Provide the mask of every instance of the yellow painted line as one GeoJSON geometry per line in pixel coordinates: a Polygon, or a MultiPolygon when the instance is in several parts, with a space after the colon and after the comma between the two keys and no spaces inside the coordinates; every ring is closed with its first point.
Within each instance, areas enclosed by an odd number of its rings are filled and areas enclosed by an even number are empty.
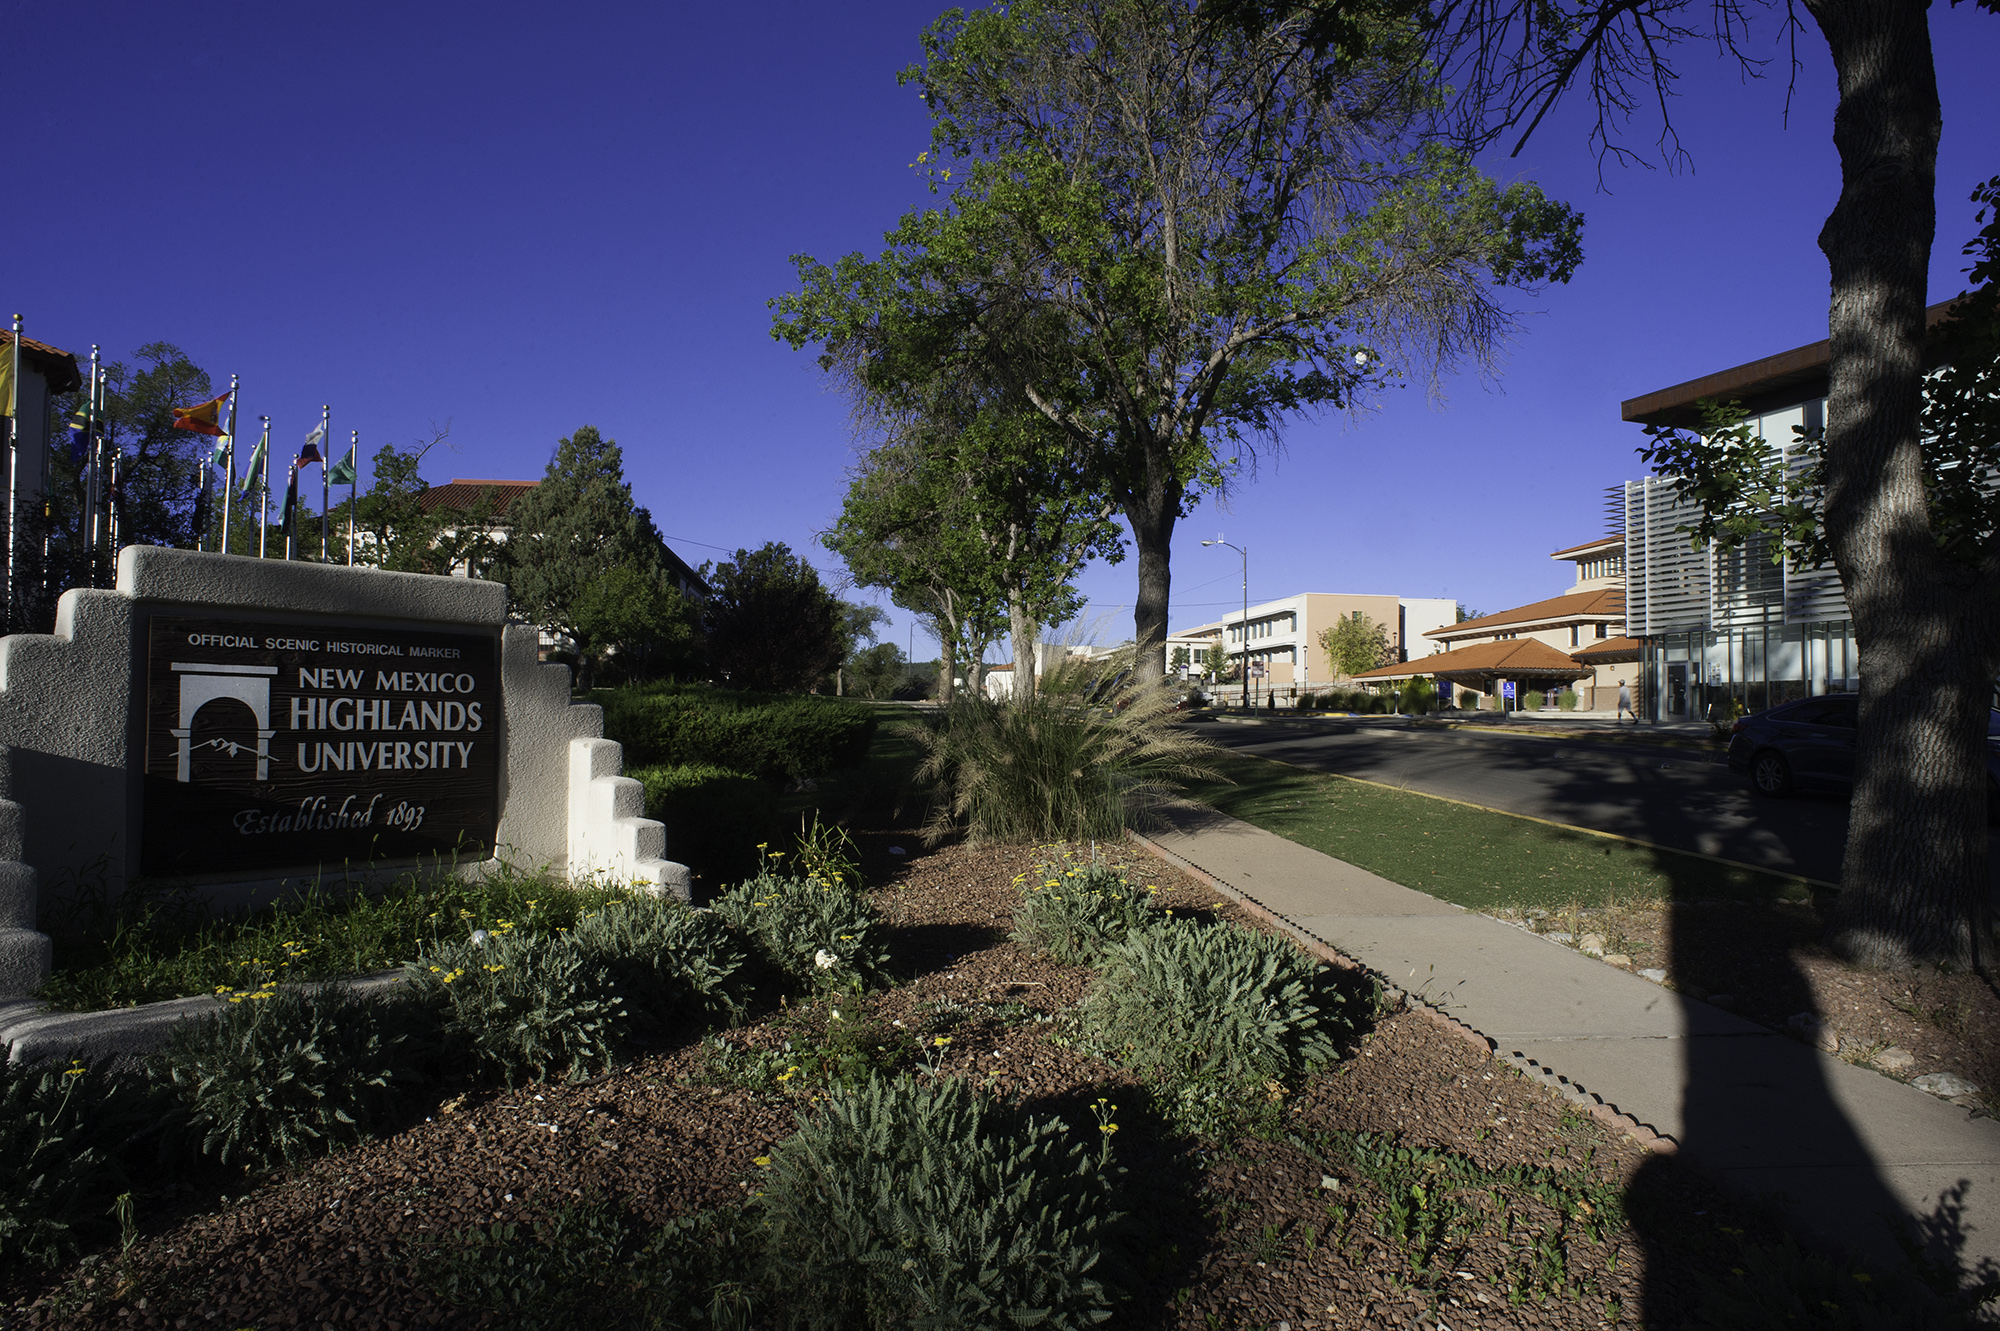
{"type": "Polygon", "coordinates": [[[1840,891],[1837,884],[1676,847],[1670,847],[1632,837],[1518,813],[1378,781],[1304,767],[1281,759],[1244,755],[1279,765],[1291,766],[1303,773],[1339,779],[1471,809],[1646,848],[1653,851],[1692,858],[1825,890],[1840,891]]]}

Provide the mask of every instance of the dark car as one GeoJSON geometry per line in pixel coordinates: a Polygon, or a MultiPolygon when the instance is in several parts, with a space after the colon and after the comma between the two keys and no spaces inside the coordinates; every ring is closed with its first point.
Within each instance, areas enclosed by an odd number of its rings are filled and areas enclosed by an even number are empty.
{"type": "MultiPolygon", "coordinates": [[[[1749,775],[1755,791],[1772,798],[1786,797],[1796,789],[1847,790],[1853,782],[1857,729],[1858,695],[1831,694],[1788,703],[1736,720],[1727,752],[1730,770],[1749,775]]],[[[1987,738],[1988,817],[2000,812],[2000,711],[1989,711],[1987,738]]]]}

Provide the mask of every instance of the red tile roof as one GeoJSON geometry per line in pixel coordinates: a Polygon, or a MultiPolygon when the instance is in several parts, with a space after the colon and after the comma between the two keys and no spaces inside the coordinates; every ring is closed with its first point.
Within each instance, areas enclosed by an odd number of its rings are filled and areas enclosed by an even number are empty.
{"type": "MultiPolygon", "coordinates": [[[[74,354],[24,336],[20,340],[24,356],[34,364],[46,382],[50,393],[70,392],[82,386],[82,375],[74,354]]],[[[15,336],[10,329],[0,329],[0,346],[11,346],[15,336]]]]}
{"type": "Polygon", "coordinates": [[[1410,678],[1414,676],[1472,674],[1499,677],[1524,677],[1547,676],[1574,679],[1590,673],[1589,668],[1563,652],[1536,639],[1510,639],[1477,644],[1363,672],[1352,677],[1358,680],[1410,678]]]}
{"type": "Polygon", "coordinates": [[[1624,592],[1620,589],[1607,589],[1573,593],[1500,612],[1481,616],[1428,631],[1425,636],[1446,640],[1461,636],[1472,636],[1504,628],[1542,624],[1558,624],[1588,620],[1622,621],[1624,616],[1624,592]]]}
{"type": "Polygon", "coordinates": [[[1597,660],[1637,660],[1644,647],[1644,643],[1638,639],[1620,636],[1600,641],[1570,653],[1579,662],[1591,662],[1597,660]]]}
{"type": "Polygon", "coordinates": [[[423,510],[429,512],[444,508],[466,511],[472,508],[482,495],[491,493],[494,517],[503,516],[514,501],[536,486],[540,482],[519,480],[455,479],[443,485],[433,486],[423,492],[420,502],[423,510]]]}

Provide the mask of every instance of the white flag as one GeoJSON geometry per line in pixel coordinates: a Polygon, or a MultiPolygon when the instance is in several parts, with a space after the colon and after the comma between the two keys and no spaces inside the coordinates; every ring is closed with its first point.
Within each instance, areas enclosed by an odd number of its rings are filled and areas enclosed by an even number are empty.
{"type": "Polygon", "coordinates": [[[326,435],[326,425],[324,421],[310,432],[305,441],[305,446],[317,448],[324,440],[326,435]]]}

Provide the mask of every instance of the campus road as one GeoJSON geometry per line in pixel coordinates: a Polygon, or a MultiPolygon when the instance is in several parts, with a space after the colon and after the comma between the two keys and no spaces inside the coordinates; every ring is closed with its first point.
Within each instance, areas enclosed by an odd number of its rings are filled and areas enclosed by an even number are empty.
{"type": "MultiPolygon", "coordinates": [[[[1745,778],[1729,772],[1722,755],[1579,739],[1549,740],[1487,732],[1419,730],[1393,722],[1247,723],[1226,721],[1200,727],[1200,733],[1230,748],[1316,770],[1337,773],[1812,878],[1837,883],[1848,829],[1845,797],[1803,793],[1783,801],[1751,795],[1745,778]]],[[[1989,873],[2000,896],[2000,837],[1989,838],[1989,873]]]]}

